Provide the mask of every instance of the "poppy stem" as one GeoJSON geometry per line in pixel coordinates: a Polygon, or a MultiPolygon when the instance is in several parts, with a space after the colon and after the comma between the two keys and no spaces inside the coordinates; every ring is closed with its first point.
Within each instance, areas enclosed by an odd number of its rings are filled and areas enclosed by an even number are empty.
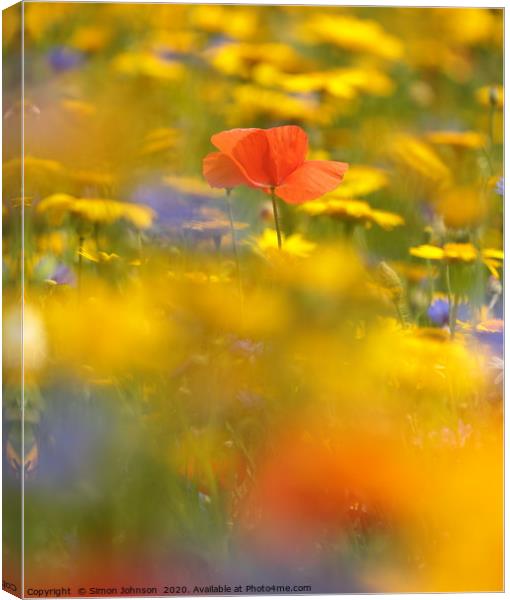
{"type": "Polygon", "coordinates": [[[239,255],[236,236],[234,222],[233,213],[230,195],[231,195],[231,189],[226,189],[227,202],[230,225],[232,240],[232,246],[235,259],[239,298],[240,298],[241,314],[242,316],[244,311],[243,307],[244,303],[243,289],[241,277],[241,272],[239,255]]]}
{"type": "Polygon", "coordinates": [[[230,197],[231,189],[226,189],[228,212],[230,224],[232,240],[232,247],[235,258],[238,271],[239,271],[239,257],[236,237],[235,232],[233,214],[231,202],[230,197]]]}
{"type": "Polygon", "coordinates": [[[281,251],[282,248],[282,240],[279,215],[278,210],[276,196],[274,192],[274,188],[271,188],[271,194],[273,210],[275,225],[277,235],[278,247],[281,251]]]}

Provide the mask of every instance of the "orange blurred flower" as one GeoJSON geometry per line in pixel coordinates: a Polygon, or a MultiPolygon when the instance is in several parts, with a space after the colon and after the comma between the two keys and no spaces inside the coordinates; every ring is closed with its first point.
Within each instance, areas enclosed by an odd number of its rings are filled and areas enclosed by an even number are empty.
{"type": "Polygon", "coordinates": [[[389,437],[372,431],[324,430],[324,426],[319,424],[291,429],[261,462],[256,482],[245,503],[240,522],[251,543],[266,553],[275,550],[278,557],[306,553],[323,541],[349,535],[353,528],[359,525],[383,530],[389,522],[405,521],[417,507],[420,486],[416,465],[409,460],[399,443],[389,437]]]}
{"type": "Polygon", "coordinates": [[[224,131],[212,136],[211,141],[220,151],[206,155],[203,164],[203,174],[212,187],[230,189],[239,185],[246,185],[253,188],[259,188],[267,192],[273,190],[276,195],[287,203],[296,204],[315,199],[336,188],[341,182],[348,167],[347,163],[321,160],[305,161],[308,148],[308,139],[306,134],[300,127],[291,125],[265,129],[249,128],[224,131]]]}

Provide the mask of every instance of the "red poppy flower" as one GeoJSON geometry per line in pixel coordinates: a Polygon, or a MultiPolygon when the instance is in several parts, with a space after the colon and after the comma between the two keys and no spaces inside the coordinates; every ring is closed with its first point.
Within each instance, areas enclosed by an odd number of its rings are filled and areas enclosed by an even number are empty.
{"type": "Polygon", "coordinates": [[[262,189],[267,192],[273,189],[275,194],[287,203],[296,204],[315,199],[336,188],[341,182],[348,167],[346,163],[331,161],[306,161],[308,142],[307,134],[299,127],[291,125],[267,129],[235,129],[221,132],[212,136],[211,141],[219,151],[206,156],[203,162],[203,174],[212,187],[229,189],[241,185],[262,189]]]}

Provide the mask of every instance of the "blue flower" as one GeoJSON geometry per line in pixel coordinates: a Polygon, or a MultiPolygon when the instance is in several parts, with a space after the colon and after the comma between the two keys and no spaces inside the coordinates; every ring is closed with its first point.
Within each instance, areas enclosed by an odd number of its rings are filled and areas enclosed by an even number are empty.
{"type": "Polygon", "coordinates": [[[59,264],[55,269],[49,279],[57,285],[68,285],[72,286],[76,285],[76,276],[70,268],[64,264],[59,264]]]}
{"type": "Polygon", "coordinates": [[[505,190],[504,183],[504,177],[501,177],[498,181],[495,187],[495,192],[502,197],[504,197],[505,190]]]}
{"type": "MultiPolygon", "coordinates": [[[[445,326],[449,324],[449,316],[450,312],[448,300],[442,297],[437,297],[432,302],[427,310],[427,314],[430,320],[434,323],[441,326],[445,326]]],[[[464,321],[469,319],[469,308],[467,304],[463,303],[458,306],[457,311],[457,319],[464,321]]]]}
{"type": "Polygon", "coordinates": [[[442,298],[437,298],[432,302],[427,311],[427,314],[430,320],[434,323],[443,326],[447,325],[449,321],[449,304],[447,300],[442,298]]]}
{"type": "Polygon", "coordinates": [[[478,340],[478,342],[489,347],[492,355],[500,357],[503,357],[504,343],[504,325],[503,320],[497,319],[485,321],[477,325],[477,326],[473,332],[474,337],[478,340]]]}
{"type": "Polygon", "coordinates": [[[82,64],[85,58],[82,52],[69,47],[61,46],[57,46],[48,53],[48,60],[51,67],[57,72],[61,72],[76,68],[82,64]]]}

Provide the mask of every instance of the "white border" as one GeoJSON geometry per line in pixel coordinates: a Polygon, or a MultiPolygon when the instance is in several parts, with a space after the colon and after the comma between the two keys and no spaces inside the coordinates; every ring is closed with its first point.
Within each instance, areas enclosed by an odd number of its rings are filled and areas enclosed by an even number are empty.
{"type": "MultiPolygon", "coordinates": [[[[152,2],[148,0],[121,0],[117,3],[128,3],[151,4],[157,3],[176,4],[217,4],[282,5],[322,6],[399,7],[443,7],[447,8],[454,7],[461,8],[465,7],[476,8],[480,7],[495,8],[505,8],[506,4],[505,0],[493,0],[489,2],[484,2],[468,0],[461,1],[445,0],[429,3],[412,0],[402,1],[393,1],[381,0],[377,2],[365,2],[357,0],[350,0],[346,2],[338,2],[323,0],[316,2],[311,1],[305,2],[289,0],[254,0],[247,2],[232,0],[225,0],[221,2],[192,0],[185,2],[152,2]]],[[[444,593],[439,595],[446,600],[457,600],[461,598],[489,598],[494,597],[494,593],[444,593]]],[[[327,598],[333,598],[340,597],[348,599],[353,599],[361,596],[374,594],[329,594],[325,595],[305,595],[297,597],[312,599],[322,597],[327,598]]],[[[418,595],[422,599],[434,598],[437,594],[424,593],[420,594],[392,594],[388,593],[383,596],[404,598],[418,595]]],[[[288,599],[290,596],[241,596],[248,599],[274,598],[279,600],[288,599]]],[[[17,3],[12,0],[0,0],[0,8],[3,10],[17,3]]],[[[13,596],[0,589],[0,599],[12,600],[13,596]]],[[[506,104],[504,111],[505,135],[505,140],[508,139],[508,121],[506,117],[506,104]]],[[[505,576],[509,572],[510,558],[505,551],[505,576]]],[[[506,82],[509,66],[505,45],[505,67],[504,74],[506,82]]],[[[506,231],[508,231],[507,226],[510,219],[510,211],[505,210],[504,221],[506,231]]],[[[510,299],[505,293],[505,314],[509,314],[510,299]]],[[[505,535],[510,522],[509,512],[505,510],[505,535]]],[[[510,250],[510,243],[505,235],[505,254],[510,250]]],[[[505,154],[504,174],[506,180],[508,173],[506,156],[505,154]]],[[[51,0],[58,2],[80,2],[83,0],[51,0]]],[[[85,0],[101,3],[111,3],[111,0],[85,0]]],[[[505,32],[508,24],[507,12],[506,10],[504,16],[505,32]]],[[[505,414],[505,447],[508,440],[505,414]]],[[[505,462],[505,482],[508,474],[508,464],[505,462]]],[[[24,99],[24,76],[22,82],[22,103],[24,99]]],[[[22,439],[22,459],[24,465],[24,445],[22,439]]],[[[505,376],[505,397],[507,397],[507,380],[505,376]]],[[[22,483],[22,502],[24,502],[24,483],[22,483]]],[[[506,282],[507,269],[505,261],[504,277],[506,282]]],[[[0,462],[0,491],[1,487],[1,460],[0,462]]],[[[0,63],[0,81],[1,83],[2,67],[0,63]]],[[[22,119],[22,137],[24,128],[24,119],[22,119]]],[[[24,193],[24,180],[22,186],[22,197],[24,193]]],[[[24,211],[22,211],[22,224],[24,221],[24,211]]],[[[24,71],[24,61],[22,60],[22,71],[24,71]]],[[[2,351],[0,344],[0,365],[2,351]]],[[[22,568],[22,585],[23,583],[24,573],[22,568]]],[[[27,2],[37,1],[39,0],[23,0],[27,2]]],[[[506,353],[506,335],[505,337],[505,355],[506,353]]],[[[0,118],[0,135],[2,125],[0,118]]],[[[0,160],[2,150],[0,145],[0,160]]],[[[22,521],[22,536],[24,523],[22,521]]],[[[25,434],[23,428],[21,436],[25,434]]],[[[22,46],[22,58],[24,50],[22,46]]],[[[0,558],[1,556],[1,544],[0,546],[0,558]]],[[[0,523],[0,534],[2,528],[0,523]]],[[[127,596],[122,598],[130,599],[127,596]]],[[[24,174],[22,169],[22,178],[24,174]]]]}

